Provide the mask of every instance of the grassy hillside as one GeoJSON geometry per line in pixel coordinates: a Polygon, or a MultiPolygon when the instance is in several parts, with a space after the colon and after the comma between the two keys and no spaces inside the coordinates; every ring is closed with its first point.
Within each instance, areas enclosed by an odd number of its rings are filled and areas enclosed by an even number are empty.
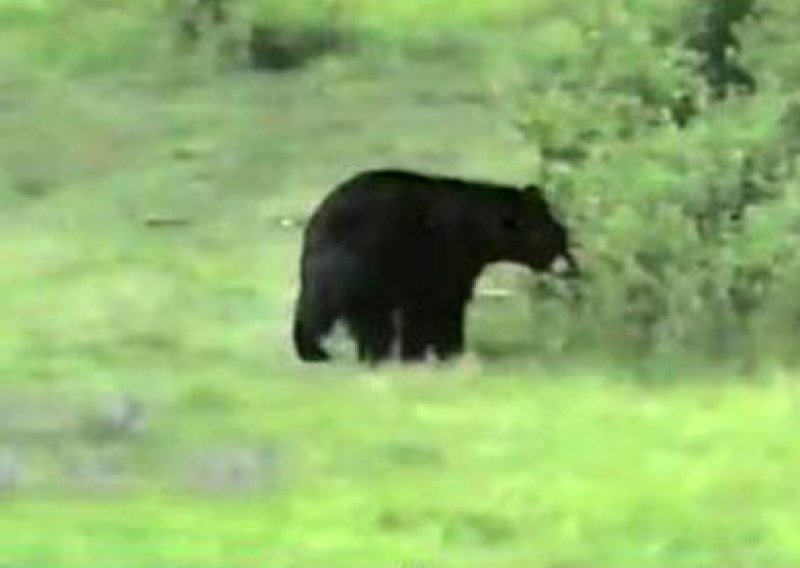
{"type": "Polygon", "coordinates": [[[716,97],[700,58],[708,13],[692,2],[474,1],[451,4],[415,1],[233,2],[223,25],[201,11],[196,40],[183,35],[192,2],[0,1],[0,512],[0,566],[94,567],[219,566],[667,567],[800,566],[797,424],[798,392],[794,362],[797,214],[797,70],[793,62],[793,2],[763,1],[759,13],[736,24],[740,64],[757,80],[757,90],[716,97]],[[335,337],[336,365],[308,368],[296,362],[288,341],[301,223],[329,187],[356,170],[383,164],[517,183],[543,180],[577,236],[588,273],[582,306],[566,305],[557,286],[504,266],[488,271],[480,286],[508,291],[500,297],[479,295],[470,312],[469,355],[451,367],[359,369],[344,338],[335,337]],[[292,38],[343,37],[288,71],[254,70],[247,47],[252,28],[292,30],[292,38]],[[758,189],[743,222],[730,223],[743,187],[758,189]],[[753,306],[746,317],[730,311],[732,297],[753,306]],[[693,113],[682,128],[674,122],[683,102],[693,113]]]}
{"type": "Polygon", "coordinates": [[[796,566],[800,559],[796,538],[798,505],[793,474],[798,468],[797,426],[797,389],[792,380],[767,386],[711,384],[655,389],[607,380],[570,377],[532,379],[526,367],[516,367],[514,374],[473,369],[444,372],[333,373],[330,377],[285,377],[213,373],[191,377],[148,377],[162,382],[158,389],[139,388],[151,416],[143,431],[97,442],[71,429],[56,428],[25,444],[25,460],[46,459],[37,452],[56,452],[69,468],[69,484],[43,491],[18,490],[3,502],[2,565],[94,566],[374,566],[393,565],[476,566],[679,566],[796,566]],[[155,471],[170,474],[153,488],[155,471]]]}

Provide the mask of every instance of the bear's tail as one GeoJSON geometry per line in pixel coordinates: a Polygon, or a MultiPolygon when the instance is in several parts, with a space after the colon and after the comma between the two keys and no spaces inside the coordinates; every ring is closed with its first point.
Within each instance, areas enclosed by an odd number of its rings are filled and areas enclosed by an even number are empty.
{"type": "Polygon", "coordinates": [[[293,327],[293,337],[295,349],[300,359],[305,362],[322,362],[330,360],[330,355],[321,347],[320,342],[321,337],[325,335],[332,325],[332,322],[314,321],[319,318],[312,317],[302,297],[298,300],[293,327]]]}

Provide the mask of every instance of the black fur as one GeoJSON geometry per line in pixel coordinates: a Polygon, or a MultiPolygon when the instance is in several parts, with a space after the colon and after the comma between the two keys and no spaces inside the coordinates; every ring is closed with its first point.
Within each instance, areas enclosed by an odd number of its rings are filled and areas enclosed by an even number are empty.
{"type": "Polygon", "coordinates": [[[477,278],[485,265],[497,261],[518,262],[540,272],[549,269],[556,258],[563,257],[575,271],[576,267],[569,253],[567,230],[553,217],[539,189],[532,186],[526,189],[390,170],[363,172],[336,187],[315,210],[305,231],[301,265],[301,287],[295,310],[294,341],[299,357],[305,361],[324,361],[330,358],[320,343],[336,321],[343,318],[356,342],[360,361],[378,362],[388,357],[398,333],[403,361],[422,360],[430,349],[442,360],[463,352],[465,310],[477,278]]]}

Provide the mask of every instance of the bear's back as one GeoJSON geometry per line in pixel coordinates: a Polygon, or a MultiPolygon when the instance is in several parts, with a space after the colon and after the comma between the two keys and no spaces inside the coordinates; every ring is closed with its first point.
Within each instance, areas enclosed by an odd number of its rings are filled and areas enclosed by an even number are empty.
{"type": "Polygon", "coordinates": [[[406,247],[416,249],[426,246],[431,238],[457,240],[462,236],[454,233],[460,227],[471,225],[478,219],[490,217],[515,207],[521,194],[518,189],[508,186],[436,176],[395,169],[380,169],[361,172],[335,187],[314,212],[307,228],[306,243],[312,247],[339,243],[350,247],[376,249],[387,252],[391,249],[406,247]]]}
{"type": "Polygon", "coordinates": [[[332,215],[355,216],[389,210],[395,212],[446,207],[500,207],[516,204],[522,192],[511,186],[465,180],[451,177],[435,176],[403,170],[387,169],[362,171],[338,186],[319,204],[318,213],[332,215]]]}

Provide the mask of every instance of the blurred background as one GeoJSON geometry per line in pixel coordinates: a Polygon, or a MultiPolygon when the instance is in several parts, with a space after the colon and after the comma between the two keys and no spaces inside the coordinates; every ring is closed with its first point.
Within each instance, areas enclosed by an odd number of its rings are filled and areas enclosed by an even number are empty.
{"type": "Polygon", "coordinates": [[[434,567],[795,567],[800,565],[800,438],[800,395],[796,379],[800,325],[800,63],[800,5],[792,0],[74,0],[0,0],[0,566],[95,567],[434,567]],[[578,303],[555,281],[502,265],[485,272],[469,316],[469,354],[454,366],[356,367],[348,341],[335,337],[336,364],[310,368],[298,364],[288,341],[302,225],[329,188],[358,170],[385,165],[512,184],[540,183],[573,233],[585,274],[578,303]]]}

